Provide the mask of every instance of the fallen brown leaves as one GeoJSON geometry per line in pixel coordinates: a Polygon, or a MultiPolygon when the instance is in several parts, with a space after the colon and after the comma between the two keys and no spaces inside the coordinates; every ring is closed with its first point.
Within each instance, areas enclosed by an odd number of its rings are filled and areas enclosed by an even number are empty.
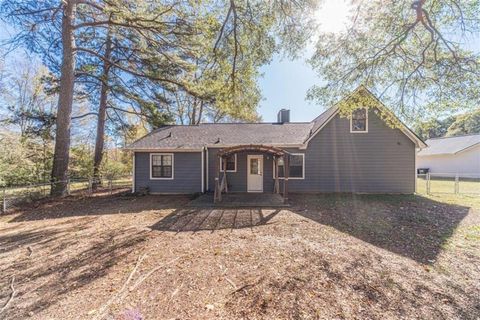
{"type": "Polygon", "coordinates": [[[33,319],[94,319],[126,318],[140,315],[146,319],[325,319],[338,318],[343,319],[366,318],[370,319],[429,318],[474,319],[480,316],[478,300],[480,293],[480,245],[476,233],[480,224],[480,213],[478,209],[446,204],[422,198],[396,197],[348,197],[292,195],[293,207],[282,210],[186,209],[189,198],[149,196],[139,198],[107,195],[84,199],[69,198],[32,207],[0,218],[0,270],[0,300],[4,306],[10,302],[1,315],[9,319],[29,317],[33,319]],[[14,299],[10,286],[14,275],[14,299]]]}

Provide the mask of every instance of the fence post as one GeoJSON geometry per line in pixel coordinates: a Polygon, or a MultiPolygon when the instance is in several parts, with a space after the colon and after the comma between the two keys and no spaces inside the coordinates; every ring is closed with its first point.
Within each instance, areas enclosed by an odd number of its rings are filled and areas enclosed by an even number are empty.
{"type": "Polygon", "coordinates": [[[459,192],[459,177],[458,172],[455,177],[455,194],[458,194],[459,192]]]}
{"type": "Polygon", "coordinates": [[[70,196],[71,194],[71,183],[70,178],[67,178],[67,195],[70,196]]]}
{"type": "Polygon", "coordinates": [[[88,181],[88,193],[91,195],[92,194],[93,184],[92,178],[89,178],[88,181]]]}
{"type": "Polygon", "coordinates": [[[112,180],[110,177],[109,182],[109,188],[110,196],[113,192],[112,180]]]}
{"type": "Polygon", "coordinates": [[[427,173],[427,183],[426,190],[427,188],[426,192],[427,190],[427,195],[430,195],[430,173],[427,173]]]}
{"type": "Polygon", "coordinates": [[[2,213],[5,214],[6,212],[7,207],[6,200],[6,187],[3,187],[3,191],[2,204],[2,213]]]}

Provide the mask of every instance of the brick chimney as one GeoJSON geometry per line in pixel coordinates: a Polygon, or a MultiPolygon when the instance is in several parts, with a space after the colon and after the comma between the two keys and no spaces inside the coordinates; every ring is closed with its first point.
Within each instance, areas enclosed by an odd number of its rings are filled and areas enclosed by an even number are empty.
{"type": "Polygon", "coordinates": [[[286,109],[282,109],[278,112],[277,117],[277,122],[280,123],[286,123],[290,122],[290,110],[286,109]]]}

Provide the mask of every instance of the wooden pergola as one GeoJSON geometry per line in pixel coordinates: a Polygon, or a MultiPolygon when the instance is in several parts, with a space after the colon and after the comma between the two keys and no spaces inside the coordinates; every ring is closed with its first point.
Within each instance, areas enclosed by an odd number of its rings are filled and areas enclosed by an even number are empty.
{"type": "Polygon", "coordinates": [[[216,161],[216,174],[215,181],[214,202],[217,203],[222,201],[222,192],[228,193],[227,174],[227,158],[232,155],[242,152],[260,152],[269,154],[273,156],[275,177],[274,188],[274,193],[280,194],[280,188],[278,172],[278,167],[279,159],[283,158],[284,162],[284,175],[283,194],[284,203],[288,202],[288,188],[289,166],[289,153],[286,151],[277,147],[261,145],[240,145],[221,149],[217,154],[216,161]],[[220,163],[223,162],[223,174],[221,178],[220,177],[222,173],[220,163]]]}

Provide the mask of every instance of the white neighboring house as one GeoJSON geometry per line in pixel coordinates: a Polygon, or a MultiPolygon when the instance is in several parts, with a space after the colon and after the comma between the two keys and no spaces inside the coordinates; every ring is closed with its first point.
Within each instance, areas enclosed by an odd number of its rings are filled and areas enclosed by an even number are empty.
{"type": "Polygon", "coordinates": [[[480,175],[480,134],[455,137],[450,137],[430,139],[426,141],[428,147],[420,151],[417,155],[417,168],[428,168],[432,174],[456,174],[467,177],[472,176],[476,177],[480,175]]]}

